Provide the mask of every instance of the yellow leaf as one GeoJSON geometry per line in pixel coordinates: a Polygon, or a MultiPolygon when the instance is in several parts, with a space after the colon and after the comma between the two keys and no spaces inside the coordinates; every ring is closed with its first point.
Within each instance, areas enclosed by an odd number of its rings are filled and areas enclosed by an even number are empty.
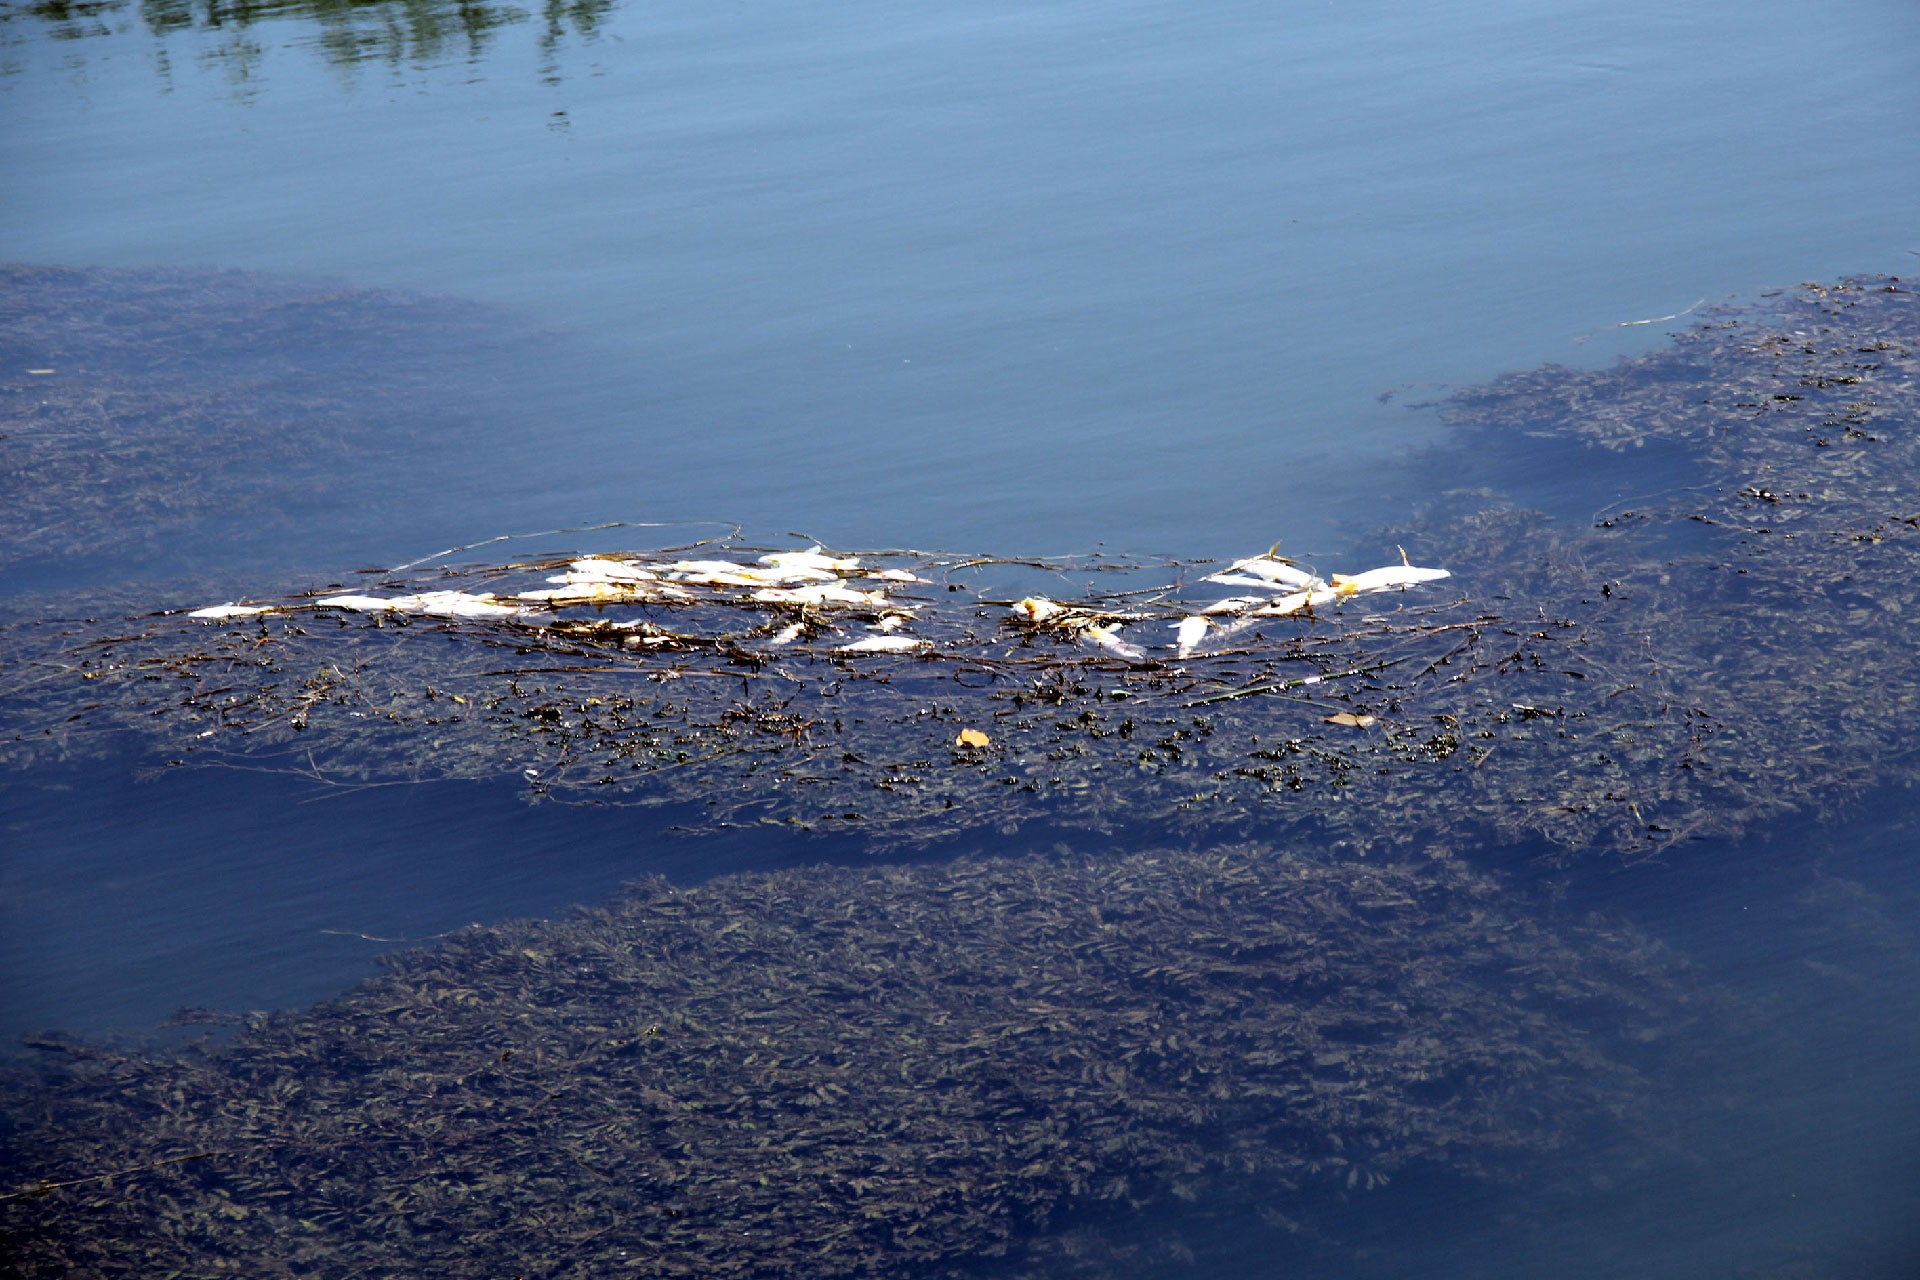
{"type": "Polygon", "coordinates": [[[986,733],[977,729],[968,728],[962,730],[957,737],[956,745],[966,747],[981,748],[989,745],[990,739],[986,733]]]}

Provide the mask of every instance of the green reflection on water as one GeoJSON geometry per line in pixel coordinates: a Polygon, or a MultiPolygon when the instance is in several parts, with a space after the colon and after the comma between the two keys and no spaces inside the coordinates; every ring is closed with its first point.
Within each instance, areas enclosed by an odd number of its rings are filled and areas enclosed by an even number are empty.
{"type": "Polygon", "coordinates": [[[123,19],[134,18],[161,46],[161,73],[168,74],[167,51],[172,41],[195,36],[211,41],[199,55],[222,65],[230,78],[255,83],[266,48],[255,28],[277,27],[286,20],[302,25],[296,29],[280,28],[288,45],[315,49],[336,68],[367,64],[424,67],[460,62],[476,65],[490,53],[499,30],[533,22],[537,35],[540,77],[550,82],[560,79],[560,61],[569,39],[595,39],[614,7],[613,0],[544,0],[537,13],[516,5],[470,0],[166,0],[84,0],[80,3],[44,2],[0,8],[0,27],[10,44],[41,38],[77,42],[130,29],[123,19]]]}

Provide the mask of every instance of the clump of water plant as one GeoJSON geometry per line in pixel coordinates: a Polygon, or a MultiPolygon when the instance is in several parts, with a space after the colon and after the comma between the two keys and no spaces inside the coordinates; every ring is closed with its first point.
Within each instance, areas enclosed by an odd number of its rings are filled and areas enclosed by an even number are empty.
{"type": "Polygon", "coordinates": [[[1567,469],[1595,450],[1646,456],[1645,495],[1570,522],[1469,487],[1373,537],[1387,566],[1345,578],[1271,554],[1204,564],[1146,558],[1025,561],[1010,557],[755,546],[736,536],[673,548],[465,564],[442,559],[231,606],[190,599],[127,621],[67,621],[0,631],[10,664],[1,755],[18,766],[76,749],[101,730],[132,729],[168,764],[235,762],[300,771],[327,785],[442,777],[499,777],[541,799],[589,803],[699,802],[713,826],[776,822],[812,829],[858,827],[876,849],[1046,820],[1100,832],[1131,821],[1184,832],[1293,829],[1317,839],[1545,839],[1564,851],[1649,856],[1693,835],[1732,834],[1914,770],[1906,729],[1920,692],[1903,620],[1920,607],[1918,319],[1912,293],[1893,280],[1801,288],[1708,317],[1671,346],[1600,370],[1542,370],[1454,396],[1444,408],[1463,441],[1458,459],[1528,449],[1567,469]],[[1452,574],[1405,563],[1396,545],[1452,574]]]}
{"type": "Polygon", "coordinates": [[[1596,1133],[1654,1138],[1662,1104],[1643,1071],[1685,1055],[1689,1026],[1718,1014],[1674,957],[1627,929],[1541,922],[1492,879],[1437,849],[1416,863],[1342,862],[1239,847],[967,860],[943,866],[819,869],[723,877],[692,889],[646,881],[621,901],[562,920],[475,928],[391,962],[388,974],[310,1012],[242,1018],[227,1038],[183,1055],[43,1040],[58,1065],[45,1080],[11,1080],[5,1108],[17,1117],[4,1211],[21,1275],[257,1274],[428,1273],[450,1276],[901,1276],[1020,1252],[1048,1224],[1200,1198],[1254,1197],[1304,1222],[1316,1200],[1381,1193],[1409,1166],[1479,1176],[1596,1133]]]}

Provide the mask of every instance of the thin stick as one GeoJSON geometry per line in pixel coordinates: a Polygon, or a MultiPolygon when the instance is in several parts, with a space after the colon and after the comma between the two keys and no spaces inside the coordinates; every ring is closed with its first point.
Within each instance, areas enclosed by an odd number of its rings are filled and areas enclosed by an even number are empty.
{"type": "Polygon", "coordinates": [[[1213,694],[1185,703],[1188,708],[1262,694],[1279,692],[1378,671],[1409,660],[1406,656],[1344,671],[1268,682],[1213,694]]]}
{"type": "Polygon", "coordinates": [[[26,1190],[0,1194],[0,1201],[41,1197],[55,1190],[88,1184],[126,1175],[153,1170],[170,1165],[179,1164],[213,1158],[224,1153],[214,1151],[204,1151],[163,1159],[146,1164],[66,1181],[49,1181],[44,1179],[26,1190]]]}
{"type": "Polygon", "coordinates": [[[1633,327],[1665,322],[1677,319],[1690,313],[1702,305],[1706,301],[1703,297],[1684,310],[1668,315],[1644,319],[1621,322],[1613,327],[1633,327]]]}

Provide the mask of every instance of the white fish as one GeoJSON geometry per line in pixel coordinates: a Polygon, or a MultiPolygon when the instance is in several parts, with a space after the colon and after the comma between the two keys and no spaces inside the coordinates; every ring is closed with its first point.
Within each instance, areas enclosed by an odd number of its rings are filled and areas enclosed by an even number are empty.
{"type": "Polygon", "coordinates": [[[798,565],[791,565],[750,570],[748,575],[777,585],[805,582],[824,582],[837,581],[840,576],[831,569],[798,565]]]}
{"type": "Polygon", "coordinates": [[[1237,613],[1272,601],[1272,597],[1249,597],[1241,596],[1223,599],[1205,607],[1201,612],[1210,615],[1228,613],[1237,613]]]}
{"type": "Polygon", "coordinates": [[[1027,597],[1011,606],[1012,611],[1032,623],[1045,623],[1067,612],[1067,608],[1043,597],[1027,597]]]}
{"type": "Polygon", "coordinates": [[[500,603],[492,593],[471,594],[457,591],[432,591],[395,599],[391,606],[432,616],[475,618],[499,618],[520,616],[524,611],[520,606],[500,603]]]}
{"type": "Polygon", "coordinates": [[[806,626],[802,623],[793,623],[779,630],[769,641],[772,645],[781,646],[791,644],[803,634],[806,626]]]}
{"type": "Polygon", "coordinates": [[[628,602],[653,598],[657,593],[656,585],[647,583],[583,580],[567,586],[521,592],[513,598],[522,601],[536,601],[553,605],[628,602]]]}
{"type": "Polygon", "coordinates": [[[612,581],[654,581],[658,576],[652,571],[632,562],[596,557],[591,557],[572,561],[566,578],[549,578],[550,582],[612,581]]]}
{"type": "Polygon", "coordinates": [[[820,546],[816,545],[809,550],[770,553],[759,557],[757,563],[783,570],[794,569],[831,572],[841,570],[853,570],[859,567],[858,557],[838,558],[824,554],[820,546]]]}
{"type": "Polygon", "coordinates": [[[1296,592],[1280,598],[1254,612],[1261,616],[1286,616],[1304,609],[1312,609],[1339,599],[1342,592],[1330,587],[1314,590],[1296,592]]]}
{"type": "Polygon", "coordinates": [[[203,619],[223,619],[233,617],[260,615],[272,611],[272,606],[243,605],[231,603],[198,609],[188,613],[189,617],[203,619]]]}
{"type": "Polygon", "coordinates": [[[1189,656],[1211,628],[1211,621],[1206,617],[1199,614],[1182,619],[1176,626],[1176,649],[1178,657],[1184,658],[1189,656]]]}
{"type": "Polygon", "coordinates": [[[668,571],[677,575],[739,574],[744,572],[751,567],[729,561],[709,560],[675,561],[667,566],[668,571]]]}
{"type": "Polygon", "coordinates": [[[491,593],[472,594],[454,591],[435,591],[387,598],[351,595],[325,597],[315,601],[315,605],[371,612],[389,611],[448,617],[489,618],[518,617],[525,612],[520,606],[500,603],[491,593]]]}
{"type": "Polygon", "coordinates": [[[1144,660],[1146,656],[1144,650],[1120,638],[1118,624],[1088,625],[1079,629],[1079,634],[1089,642],[1107,651],[1132,661],[1144,660]]]}
{"type": "Polygon", "coordinates": [[[868,572],[866,578],[903,583],[924,583],[930,580],[919,577],[908,571],[899,569],[888,569],[868,572]]]}
{"type": "Polygon", "coordinates": [[[1415,567],[1408,565],[1394,565],[1371,570],[1355,575],[1334,575],[1332,585],[1344,595],[1348,595],[1414,585],[1446,578],[1452,575],[1447,570],[1415,567]]]}
{"type": "Polygon", "coordinates": [[[910,636],[881,634],[867,636],[843,645],[837,646],[835,651],[841,653],[898,653],[914,651],[928,646],[930,642],[923,638],[910,636]]]}
{"type": "Polygon", "coordinates": [[[767,588],[753,592],[753,600],[764,603],[797,604],[839,604],[869,607],[877,607],[886,603],[884,595],[878,592],[864,592],[840,586],[836,583],[818,583],[803,587],[789,588],[767,588]]]}
{"type": "Polygon", "coordinates": [[[1243,572],[1277,585],[1311,590],[1322,582],[1317,576],[1291,563],[1269,556],[1259,556],[1236,561],[1227,572],[1237,574],[1243,572]]]}
{"type": "Polygon", "coordinates": [[[1265,578],[1226,572],[1206,576],[1203,581],[1239,588],[1252,588],[1266,590],[1278,590],[1282,585],[1265,578]]]}
{"type": "Polygon", "coordinates": [[[754,587],[761,586],[781,586],[796,583],[837,581],[839,576],[830,569],[799,563],[775,566],[745,565],[719,561],[685,561],[671,566],[671,575],[674,580],[697,585],[754,587]]]}
{"type": "Polygon", "coordinates": [[[374,612],[402,608],[394,599],[359,595],[341,595],[321,598],[313,602],[317,606],[326,606],[352,610],[374,612]]]}

